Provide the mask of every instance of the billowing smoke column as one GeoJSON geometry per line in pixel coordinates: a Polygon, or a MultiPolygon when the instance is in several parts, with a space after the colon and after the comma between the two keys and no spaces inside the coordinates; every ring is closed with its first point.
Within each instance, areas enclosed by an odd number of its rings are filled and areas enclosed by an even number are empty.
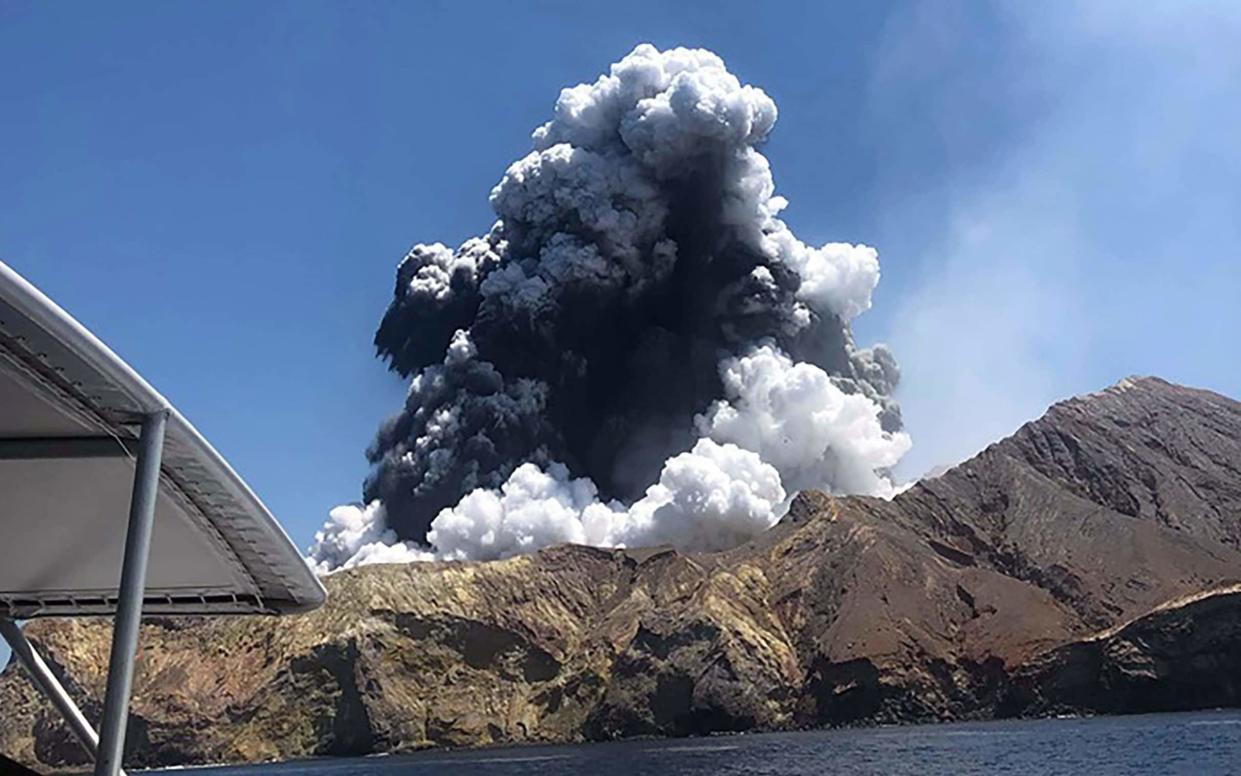
{"type": "Polygon", "coordinates": [[[534,131],[532,152],[510,166],[489,197],[498,219],[489,232],[452,250],[440,244],[416,245],[398,267],[394,297],[374,341],[393,370],[412,380],[404,409],[382,426],[368,454],[374,469],[363,490],[367,506],[335,508],[310,553],[321,570],[375,561],[503,557],[566,541],[608,546],[675,545],[688,549],[721,549],[738,544],[775,523],[799,488],[820,487],[843,493],[891,494],[887,471],[910,447],[890,394],[899,378],[896,364],[886,347],[856,348],[847,323],[868,307],[879,273],[876,251],[862,245],[806,246],[776,217],[787,202],[776,195],[768,161],[757,149],[776,123],[776,105],[761,89],[742,85],[712,52],[639,46],[595,82],[561,91],[552,120],[534,131]]]}

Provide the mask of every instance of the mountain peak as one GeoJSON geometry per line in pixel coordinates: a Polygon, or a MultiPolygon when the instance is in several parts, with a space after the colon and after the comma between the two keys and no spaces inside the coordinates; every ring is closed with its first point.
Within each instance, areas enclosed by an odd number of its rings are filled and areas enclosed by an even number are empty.
{"type": "Polygon", "coordinates": [[[1241,445],[1241,403],[1210,391],[1182,386],[1152,376],[1128,377],[1103,390],[1055,403],[1043,416],[1022,426],[1015,434],[995,444],[982,454],[1005,456],[1030,467],[1076,495],[1130,517],[1140,517],[1236,548],[1241,548],[1241,445]]]}
{"type": "Polygon", "coordinates": [[[1193,399],[1236,404],[1234,400],[1208,390],[1181,385],[1153,375],[1130,375],[1100,390],[1071,397],[1054,404],[1049,408],[1049,412],[1060,406],[1090,404],[1102,399],[1126,399],[1132,402],[1147,400],[1157,400],[1178,403],[1193,399]]]}
{"type": "Polygon", "coordinates": [[[1134,389],[1156,390],[1175,386],[1159,377],[1150,375],[1129,375],[1103,390],[1106,392],[1121,393],[1134,389]]]}

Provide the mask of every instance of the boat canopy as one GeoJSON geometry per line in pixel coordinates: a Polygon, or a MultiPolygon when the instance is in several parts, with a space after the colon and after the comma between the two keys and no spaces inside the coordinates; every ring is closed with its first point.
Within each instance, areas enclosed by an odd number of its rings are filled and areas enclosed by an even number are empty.
{"type": "MultiPolygon", "coordinates": [[[[0,633],[95,761],[95,776],[120,775],[140,618],[145,614],[288,614],[314,609],[325,601],[325,590],[274,518],[240,477],[183,416],[134,371],[85,328],[5,264],[0,262],[0,569],[0,633]],[[19,618],[115,614],[101,727],[98,733],[19,627],[19,618]]],[[[142,315],[140,303],[129,308],[133,315],[142,315]]]]}
{"type": "Polygon", "coordinates": [[[192,425],[141,377],[80,324],[4,264],[0,262],[0,490],[4,495],[0,523],[0,611],[17,618],[110,613],[115,611],[140,425],[151,412],[168,411],[143,604],[146,613],[287,613],[313,609],[324,602],[324,590],[278,523],[245,483],[192,425]]]}

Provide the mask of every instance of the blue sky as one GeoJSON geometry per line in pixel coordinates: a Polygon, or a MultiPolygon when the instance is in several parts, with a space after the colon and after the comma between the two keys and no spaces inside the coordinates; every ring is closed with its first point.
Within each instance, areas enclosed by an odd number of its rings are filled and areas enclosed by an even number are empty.
{"type": "Polygon", "coordinates": [[[1241,5],[1116,4],[854,3],[233,3],[39,4],[0,2],[0,256],[87,324],[174,402],[241,471],[304,548],[332,505],[359,498],[366,446],[380,420],[398,407],[405,386],[372,357],[371,334],[390,296],[395,264],[414,241],[457,242],[490,226],[487,192],[548,116],[559,88],[593,78],[639,42],[710,47],[744,80],[767,89],[781,108],[768,153],[791,226],[805,240],[866,242],[879,248],[884,275],[872,310],[857,321],[861,341],[889,341],[906,371],[900,395],[915,444],[905,475],[964,457],[1066,395],[1095,390],[1131,373],[1151,373],[1241,397],[1241,255],[1241,141],[1241,5]]]}

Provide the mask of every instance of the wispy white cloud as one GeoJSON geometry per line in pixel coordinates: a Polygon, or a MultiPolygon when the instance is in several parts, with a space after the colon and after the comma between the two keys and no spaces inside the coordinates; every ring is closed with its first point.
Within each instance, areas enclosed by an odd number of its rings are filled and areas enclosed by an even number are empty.
{"type": "Polygon", "coordinates": [[[1235,131],[1241,111],[1241,4],[1003,4],[982,30],[976,20],[937,3],[911,7],[893,19],[877,55],[872,111],[892,122],[907,103],[916,114],[906,118],[927,130],[946,154],[977,155],[976,164],[948,164],[943,178],[913,181],[887,215],[888,223],[923,223],[934,213],[940,225],[918,245],[905,245],[918,267],[888,318],[888,337],[904,369],[902,404],[916,447],[905,463],[907,476],[969,455],[1039,413],[1053,399],[1099,387],[1135,371],[1227,389],[1241,386],[1241,374],[1218,355],[1241,330],[1236,301],[1241,282],[1237,213],[1241,211],[1241,149],[1235,131]],[[994,36],[982,51],[976,39],[994,36]]]}

